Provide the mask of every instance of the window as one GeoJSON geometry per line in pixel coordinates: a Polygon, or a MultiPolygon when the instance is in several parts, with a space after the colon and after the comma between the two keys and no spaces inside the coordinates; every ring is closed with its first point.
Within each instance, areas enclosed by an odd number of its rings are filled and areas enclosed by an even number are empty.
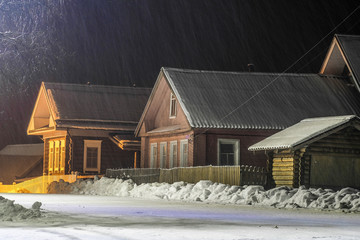
{"type": "Polygon", "coordinates": [[[156,168],[157,154],[157,143],[152,143],[151,145],[150,160],[150,168],[156,168]]]}
{"type": "Polygon", "coordinates": [[[60,173],[65,174],[65,156],[66,158],[65,151],[65,140],[60,140],[61,155],[60,156],[60,173]]]}
{"type": "Polygon", "coordinates": [[[177,166],[177,141],[171,141],[170,144],[170,155],[169,168],[174,168],[172,167],[177,166]]]}
{"type": "Polygon", "coordinates": [[[55,152],[54,167],[54,173],[59,173],[59,168],[60,152],[60,141],[55,141],[55,152]]]}
{"type": "Polygon", "coordinates": [[[174,94],[172,93],[171,92],[170,101],[170,118],[175,118],[176,116],[176,98],[174,94]]]}
{"type": "Polygon", "coordinates": [[[166,168],[166,158],[167,154],[166,147],[167,149],[167,144],[166,142],[162,142],[161,144],[160,142],[160,168],[166,168]]]}
{"type": "Polygon", "coordinates": [[[84,172],[87,172],[92,171],[90,172],[96,171],[100,174],[101,158],[101,140],[84,140],[84,172]]]}
{"type": "Polygon", "coordinates": [[[49,140],[49,150],[48,169],[48,173],[51,174],[65,174],[65,156],[66,158],[65,151],[65,140],[49,140]]]}
{"type": "Polygon", "coordinates": [[[181,140],[180,143],[180,166],[183,167],[187,167],[188,165],[188,141],[186,138],[185,140],[181,140]]]}
{"type": "Polygon", "coordinates": [[[234,139],[218,139],[218,165],[239,165],[239,142],[241,141],[234,139]]]}
{"type": "Polygon", "coordinates": [[[53,173],[54,169],[54,145],[54,141],[49,141],[49,156],[48,169],[48,173],[51,174],[53,173]]]}

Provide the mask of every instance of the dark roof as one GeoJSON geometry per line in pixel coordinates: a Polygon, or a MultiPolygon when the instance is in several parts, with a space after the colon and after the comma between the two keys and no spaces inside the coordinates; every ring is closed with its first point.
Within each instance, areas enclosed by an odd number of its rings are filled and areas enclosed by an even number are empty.
{"type": "Polygon", "coordinates": [[[3,182],[5,184],[11,184],[18,178],[33,177],[42,175],[42,169],[43,147],[43,143],[39,144],[27,144],[9,145],[4,148],[0,151],[0,182],[3,182]]]}
{"type": "Polygon", "coordinates": [[[4,155],[23,156],[43,156],[44,148],[44,144],[42,143],[38,143],[40,144],[24,144],[8,145],[5,147],[0,151],[0,155],[4,155]]]}
{"type": "Polygon", "coordinates": [[[347,116],[339,116],[333,117],[315,118],[305,119],[298,123],[275,134],[249,147],[248,150],[253,151],[263,150],[286,149],[295,149],[303,147],[303,146],[311,143],[315,138],[318,139],[320,135],[321,138],[329,135],[334,132],[331,130],[337,129],[337,131],[346,127],[351,123],[360,130],[360,119],[356,116],[351,115],[347,116]]]}
{"type": "Polygon", "coordinates": [[[54,83],[44,83],[46,91],[52,105],[53,111],[57,114],[56,120],[58,128],[62,126],[67,127],[76,126],[82,128],[92,128],[94,126],[101,129],[105,128],[118,129],[120,124],[127,125],[136,125],[139,120],[151,91],[150,88],[127,87],[111,86],[89,85],[54,83]]]}
{"type": "Polygon", "coordinates": [[[352,72],[354,76],[355,81],[357,85],[358,89],[360,89],[360,36],[348,35],[335,35],[335,36],[338,41],[343,53],[344,53],[346,59],[350,66],[352,72]]]}
{"type": "Polygon", "coordinates": [[[333,76],[325,76],[317,74],[283,74],[240,72],[222,72],[161,68],[165,75],[184,112],[191,127],[198,128],[258,129],[283,129],[296,123],[305,118],[344,115],[360,115],[360,96],[358,91],[353,87],[348,86],[347,79],[333,76]]]}

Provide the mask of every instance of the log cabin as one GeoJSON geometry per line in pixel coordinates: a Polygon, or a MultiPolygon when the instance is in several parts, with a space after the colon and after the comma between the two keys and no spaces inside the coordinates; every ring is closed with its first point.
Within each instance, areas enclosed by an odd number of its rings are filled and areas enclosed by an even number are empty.
{"type": "Polygon", "coordinates": [[[359,93],[349,76],[340,76],[317,74],[284,74],[245,72],[225,72],[192,70],[169,68],[162,68],[153,89],[137,127],[135,133],[137,137],[141,137],[141,167],[150,168],[166,168],[211,165],[249,165],[266,167],[267,163],[266,154],[247,151],[250,146],[296,123],[305,118],[343,115],[358,115],[360,111],[360,100],[359,93]]]}
{"type": "Polygon", "coordinates": [[[27,130],[28,135],[38,135],[44,140],[43,175],[66,174],[74,172],[81,174],[100,174],[105,172],[107,168],[127,168],[136,166],[136,162],[139,157],[140,145],[140,140],[135,138],[133,134],[151,91],[152,90],[148,88],[109,86],[56,83],[42,82],[27,130]]]}
{"type": "Polygon", "coordinates": [[[268,155],[271,168],[271,178],[274,186],[281,186],[298,187],[301,185],[316,187],[336,188],[349,187],[360,188],[360,120],[357,116],[352,115],[348,116],[341,116],[306,119],[255,144],[249,147],[249,151],[266,151],[268,155]]]}

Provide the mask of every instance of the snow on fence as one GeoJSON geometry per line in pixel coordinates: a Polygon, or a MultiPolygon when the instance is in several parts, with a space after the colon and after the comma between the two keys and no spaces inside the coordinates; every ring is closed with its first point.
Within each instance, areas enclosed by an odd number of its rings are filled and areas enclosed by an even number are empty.
{"type": "Polygon", "coordinates": [[[137,184],[157,182],[166,182],[172,184],[172,183],[182,181],[190,183],[195,183],[201,180],[211,180],[209,181],[233,185],[266,185],[267,175],[265,168],[252,166],[205,166],[181,168],[163,169],[150,169],[152,168],[144,169],[107,169],[105,176],[111,178],[130,178],[137,184]]]}

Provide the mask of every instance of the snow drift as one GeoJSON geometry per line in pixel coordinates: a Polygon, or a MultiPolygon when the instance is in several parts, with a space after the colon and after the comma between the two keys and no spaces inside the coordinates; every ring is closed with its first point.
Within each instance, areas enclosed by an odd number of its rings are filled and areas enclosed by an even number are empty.
{"type": "Polygon", "coordinates": [[[165,199],[170,200],[193,201],[212,203],[249,205],[270,206],[278,208],[309,208],[318,209],[339,210],[355,212],[360,212],[360,191],[352,188],[345,188],[339,191],[335,191],[330,189],[314,188],[308,189],[302,186],[298,188],[280,187],[265,191],[262,186],[231,186],[219,183],[214,183],[210,181],[200,181],[196,184],[192,184],[183,182],[177,182],[172,184],[164,183],[152,183],[137,185],[131,180],[116,179],[104,177],[100,179],[90,180],[79,180],[70,184],[64,181],[54,182],[49,186],[49,193],[67,193],[93,195],[105,195],[127,197],[133,197],[151,199],[165,199]]]}
{"type": "Polygon", "coordinates": [[[37,218],[41,216],[40,208],[42,204],[40,202],[36,202],[33,204],[31,209],[28,209],[18,204],[14,204],[14,201],[10,200],[7,199],[1,196],[0,197],[0,220],[5,221],[16,221],[37,218]]]}

